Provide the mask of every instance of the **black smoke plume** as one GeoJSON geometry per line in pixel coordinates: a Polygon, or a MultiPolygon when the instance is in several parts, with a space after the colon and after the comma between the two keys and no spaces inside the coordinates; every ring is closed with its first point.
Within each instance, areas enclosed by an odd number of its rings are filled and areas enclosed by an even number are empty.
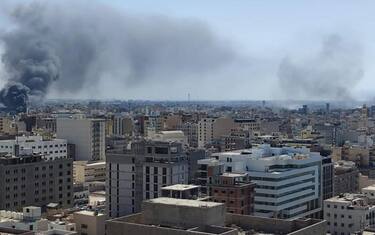
{"type": "Polygon", "coordinates": [[[334,34],[324,38],[320,51],[316,55],[295,59],[288,57],[284,58],[280,64],[278,74],[280,86],[286,97],[290,99],[316,99],[339,100],[343,101],[352,99],[351,89],[362,79],[363,75],[362,52],[361,47],[353,43],[348,42],[338,35],[334,34]]]}
{"type": "Polygon", "coordinates": [[[124,92],[132,86],[155,79],[168,84],[168,81],[183,77],[198,76],[218,69],[234,60],[237,56],[229,45],[220,40],[204,23],[183,19],[173,19],[161,16],[132,16],[115,9],[89,1],[63,1],[59,3],[55,1],[40,1],[29,4],[16,5],[9,15],[10,20],[15,25],[12,29],[0,34],[0,39],[3,43],[5,52],[2,56],[2,61],[9,76],[8,83],[0,94],[0,102],[10,111],[18,112],[26,110],[27,102],[43,100],[51,87],[63,93],[74,94],[91,86],[95,86],[104,79],[112,82],[112,77],[116,77],[119,86],[124,86],[124,92]]]}

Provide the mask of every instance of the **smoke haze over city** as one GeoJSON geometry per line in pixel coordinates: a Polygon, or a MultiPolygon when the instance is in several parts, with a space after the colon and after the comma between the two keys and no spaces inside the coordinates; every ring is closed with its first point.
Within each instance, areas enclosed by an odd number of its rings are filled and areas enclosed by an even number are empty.
{"type": "MultiPolygon", "coordinates": [[[[372,99],[372,72],[368,62],[373,58],[371,45],[366,41],[375,36],[366,31],[366,25],[356,28],[347,23],[355,13],[349,11],[350,2],[334,6],[342,8],[339,15],[323,18],[329,11],[316,12],[309,17],[301,18],[303,13],[296,13],[284,18],[282,13],[275,12],[281,3],[266,6],[255,2],[238,1],[226,12],[227,3],[220,1],[213,3],[212,8],[206,15],[199,11],[193,11],[194,3],[180,5],[162,0],[154,10],[151,2],[125,3],[118,1],[63,1],[5,1],[0,18],[0,46],[1,60],[0,73],[3,89],[0,94],[3,105],[8,106],[51,98],[97,98],[179,100],[187,99],[187,93],[191,94],[192,99],[218,100],[249,99],[337,100],[372,99]],[[234,11],[238,15],[229,22],[224,19],[232,16],[234,11]],[[296,19],[300,22],[286,24],[296,19]]],[[[331,7],[331,2],[322,7],[311,3],[301,5],[293,1],[285,1],[297,10],[308,13],[308,6],[318,9],[331,7]]],[[[206,9],[209,3],[202,3],[202,9],[206,9]]],[[[358,4],[355,8],[365,7],[358,4]]]]}

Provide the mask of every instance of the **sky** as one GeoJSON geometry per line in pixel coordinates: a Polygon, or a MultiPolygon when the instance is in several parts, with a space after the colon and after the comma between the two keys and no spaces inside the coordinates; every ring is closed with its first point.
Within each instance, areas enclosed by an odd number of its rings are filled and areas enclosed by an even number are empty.
{"type": "MultiPolygon", "coordinates": [[[[189,93],[193,100],[301,99],[318,100],[353,99],[372,100],[375,89],[375,71],[372,64],[375,58],[375,27],[374,1],[342,0],[323,1],[293,0],[238,0],[232,1],[210,0],[191,0],[187,1],[165,0],[152,1],[140,0],[135,1],[113,0],[91,0],[89,4],[98,9],[92,10],[100,15],[103,7],[113,9],[120,14],[139,19],[154,17],[160,17],[171,22],[189,22],[194,26],[207,28],[218,50],[223,50],[222,55],[230,57],[217,61],[217,54],[207,56],[210,51],[202,55],[207,59],[213,59],[212,63],[201,62],[203,68],[195,64],[182,73],[176,72],[184,65],[172,63],[173,69],[169,71],[169,64],[176,59],[171,58],[164,64],[150,64],[150,66],[163,66],[162,74],[157,68],[146,74],[145,78],[136,83],[129,82],[128,78],[124,78],[127,82],[123,84],[120,77],[126,76],[121,72],[117,73],[97,71],[89,75],[101,74],[97,80],[82,83],[90,84],[78,90],[61,89],[63,76],[49,88],[46,97],[51,98],[78,98],[186,100],[189,93]]],[[[9,15],[18,4],[27,5],[33,1],[19,0],[5,2],[3,13],[0,13],[0,35],[8,33],[17,28],[17,23],[9,15]]],[[[181,23],[176,23],[174,30],[176,34],[180,33],[190,39],[176,44],[176,50],[183,46],[190,47],[189,42],[198,43],[199,48],[211,47],[209,40],[203,41],[196,35],[178,31],[181,23]]],[[[0,74],[2,85],[6,84],[10,76],[4,63],[0,68],[0,74]]],[[[191,63],[191,55],[177,53],[170,56],[185,57],[184,64],[191,63]]],[[[148,21],[146,27],[156,31],[158,21],[148,21]]],[[[49,1],[66,6],[73,5],[73,1],[56,1],[49,1]]],[[[171,33],[163,29],[171,25],[160,25],[160,34],[171,33]]],[[[85,16],[85,8],[78,8],[78,14],[85,16]]],[[[0,54],[6,52],[7,45],[1,45],[0,54]]],[[[118,69],[107,64],[102,69],[118,69]]],[[[103,11],[103,15],[97,17],[107,17],[109,11],[103,11]]],[[[152,37],[159,34],[146,34],[145,37],[152,37]]],[[[166,37],[166,44],[170,43],[171,37],[166,37]]],[[[160,60],[158,53],[155,57],[160,60]]]]}

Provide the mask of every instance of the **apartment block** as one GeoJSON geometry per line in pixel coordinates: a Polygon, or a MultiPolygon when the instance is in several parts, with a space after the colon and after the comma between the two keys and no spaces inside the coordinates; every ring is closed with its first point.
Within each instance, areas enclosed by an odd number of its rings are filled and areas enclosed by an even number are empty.
{"type": "Polygon", "coordinates": [[[130,151],[122,150],[115,150],[107,152],[107,185],[106,189],[107,201],[107,213],[109,217],[117,217],[137,212],[141,210],[141,202],[146,199],[155,198],[161,196],[161,188],[169,185],[178,184],[188,184],[188,163],[186,154],[181,143],[173,142],[165,142],[146,140],[141,141],[132,143],[130,151]]]}
{"type": "Polygon", "coordinates": [[[103,161],[90,162],[86,161],[74,161],[73,166],[73,170],[74,182],[77,183],[86,183],[98,181],[105,181],[106,179],[106,163],[103,161]]]}
{"type": "Polygon", "coordinates": [[[72,167],[72,159],[66,158],[62,158],[51,160],[46,159],[41,155],[34,154],[32,155],[22,155],[18,156],[6,155],[0,157],[0,209],[11,210],[19,210],[23,207],[28,206],[36,206],[43,207],[52,202],[57,203],[64,208],[70,208],[73,204],[73,190],[72,167]]]}
{"type": "Polygon", "coordinates": [[[335,234],[339,235],[344,234],[352,234],[355,232],[363,231],[367,227],[375,225],[375,206],[369,204],[368,199],[365,195],[357,194],[343,194],[326,200],[324,202],[324,218],[327,222],[327,229],[330,234],[335,234]]]}
{"type": "Polygon", "coordinates": [[[339,161],[334,163],[334,195],[336,196],[340,194],[347,193],[355,193],[359,192],[359,171],[354,162],[341,160],[339,161]]]}
{"type": "Polygon", "coordinates": [[[230,131],[234,129],[239,126],[232,120],[234,119],[223,117],[219,118],[205,118],[201,119],[198,123],[198,147],[200,148],[204,148],[206,144],[208,144],[214,140],[215,139],[217,139],[222,136],[230,134],[230,131]]]}
{"type": "Polygon", "coordinates": [[[41,136],[16,136],[15,139],[4,140],[0,140],[0,153],[7,153],[15,155],[31,152],[37,154],[42,154],[46,158],[52,160],[58,158],[68,158],[67,141],[64,139],[45,139],[41,136]]]}
{"type": "Polygon", "coordinates": [[[75,144],[75,160],[83,160],[92,161],[105,160],[105,120],[101,119],[92,119],[80,118],[76,119],[62,118],[57,118],[57,137],[67,140],[69,144],[75,144]]]}
{"type": "Polygon", "coordinates": [[[215,202],[220,202],[225,204],[228,213],[245,214],[249,215],[253,213],[255,189],[255,183],[251,183],[249,176],[245,173],[224,173],[219,176],[219,182],[211,186],[212,191],[211,199],[215,202]]]}

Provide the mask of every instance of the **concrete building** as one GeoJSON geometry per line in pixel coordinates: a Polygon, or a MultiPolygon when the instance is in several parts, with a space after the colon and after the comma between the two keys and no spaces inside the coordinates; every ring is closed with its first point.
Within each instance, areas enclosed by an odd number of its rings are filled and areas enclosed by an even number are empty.
{"type": "Polygon", "coordinates": [[[331,157],[323,157],[322,160],[322,183],[323,191],[322,196],[323,200],[330,198],[334,196],[334,164],[332,161],[331,157]]]}
{"type": "Polygon", "coordinates": [[[58,158],[67,158],[68,156],[67,145],[67,141],[64,139],[45,139],[41,136],[16,136],[15,139],[4,140],[0,140],[0,153],[7,153],[15,155],[19,154],[23,154],[31,151],[33,153],[38,154],[42,154],[46,158],[52,160],[58,158]]]}
{"type": "Polygon", "coordinates": [[[254,214],[257,216],[281,218],[286,218],[290,219],[317,215],[322,209],[322,157],[319,153],[313,152],[306,148],[296,148],[290,147],[274,148],[267,145],[263,145],[247,150],[243,150],[231,152],[217,153],[211,155],[224,164],[226,172],[241,173],[246,173],[250,176],[252,181],[256,183],[254,203],[254,214]]]}
{"type": "Polygon", "coordinates": [[[175,142],[164,142],[144,140],[132,143],[130,153],[125,150],[116,150],[107,152],[107,185],[106,189],[107,201],[107,215],[110,217],[117,217],[137,212],[141,210],[141,203],[143,199],[158,198],[161,194],[161,188],[169,185],[178,184],[188,184],[188,163],[186,154],[183,150],[182,144],[175,142]]]}
{"type": "Polygon", "coordinates": [[[342,194],[329,199],[324,201],[324,218],[327,222],[328,228],[328,232],[331,234],[352,234],[352,233],[364,230],[367,226],[373,226],[375,223],[375,206],[369,205],[368,198],[363,195],[355,194],[342,194]]]}
{"type": "Polygon", "coordinates": [[[199,198],[200,196],[200,186],[196,185],[176,184],[174,185],[166,186],[161,189],[161,196],[164,197],[180,199],[186,199],[195,200],[199,198]]]}
{"type": "Polygon", "coordinates": [[[22,212],[9,211],[1,210],[0,213],[0,228],[9,228],[34,232],[39,235],[40,234],[55,234],[51,231],[57,230],[62,232],[57,234],[76,234],[71,232],[75,230],[75,224],[63,221],[49,221],[48,219],[42,218],[41,207],[28,206],[30,207],[24,207],[22,212]]]}
{"type": "Polygon", "coordinates": [[[84,161],[74,161],[73,166],[73,172],[74,182],[77,183],[85,183],[99,181],[105,181],[106,179],[106,163],[103,161],[92,162],[84,161]]]}
{"type": "Polygon", "coordinates": [[[0,157],[0,209],[11,210],[19,210],[23,207],[32,205],[43,207],[52,202],[58,203],[60,207],[67,208],[71,207],[73,203],[72,159],[66,158],[62,158],[51,160],[47,160],[41,155],[26,155],[14,156],[8,155],[0,157]]]}
{"type": "Polygon", "coordinates": [[[184,145],[182,146],[188,146],[188,140],[183,131],[178,131],[178,130],[176,131],[161,131],[158,133],[153,134],[148,136],[149,138],[156,141],[160,141],[169,142],[169,141],[174,142],[178,142],[182,144],[184,145]]]}
{"type": "Polygon", "coordinates": [[[211,190],[212,194],[211,197],[214,202],[218,202],[225,203],[228,213],[245,214],[249,215],[253,213],[254,207],[254,199],[255,191],[254,193],[255,183],[250,182],[250,179],[246,173],[238,174],[240,173],[224,173],[219,176],[219,183],[211,185],[211,190]]]}
{"type": "Polygon", "coordinates": [[[355,193],[359,192],[359,172],[354,162],[346,161],[342,160],[334,163],[334,195],[337,195],[345,193],[355,193]]]}
{"type": "Polygon", "coordinates": [[[130,117],[125,116],[121,115],[115,115],[113,118],[112,134],[116,136],[132,136],[134,131],[134,124],[132,118],[130,117]]]}
{"type": "Polygon", "coordinates": [[[79,235],[85,235],[83,234],[92,235],[105,235],[105,225],[106,215],[102,213],[99,213],[95,211],[85,211],[87,210],[83,211],[74,212],[73,217],[74,222],[76,225],[76,230],[79,235]]]}
{"type": "Polygon", "coordinates": [[[214,140],[215,139],[217,139],[222,136],[230,134],[231,133],[229,132],[239,126],[234,122],[234,120],[230,118],[221,117],[223,118],[205,118],[201,119],[198,123],[198,147],[200,148],[204,148],[206,144],[207,144],[214,140]]]}
{"type": "Polygon", "coordinates": [[[209,235],[213,234],[228,235],[256,234],[283,235],[309,235],[326,234],[326,221],[309,219],[305,220],[292,220],[294,221],[258,217],[234,214],[226,214],[224,204],[212,202],[206,202],[194,200],[189,200],[169,198],[158,198],[149,200],[144,202],[142,211],[143,212],[107,221],[107,234],[123,235],[128,234],[147,235],[145,234],[162,235],[166,234],[171,235],[209,235]]]}
{"type": "Polygon", "coordinates": [[[101,119],[77,119],[57,118],[57,137],[67,140],[69,144],[75,144],[75,160],[87,160],[89,161],[94,160],[96,161],[101,160],[105,160],[105,121],[101,119]]]}
{"type": "Polygon", "coordinates": [[[210,159],[206,159],[198,160],[197,180],[197,184],[201,186],[201,190],[202,194],[204,194],[208,196],[212,195],[212,190],[210,186],[213,184],[219,183],[219,175],[221,175],[224,171],[224,164],[222,163],[218,160],[214,158],[208,158],[210,159]]]}

